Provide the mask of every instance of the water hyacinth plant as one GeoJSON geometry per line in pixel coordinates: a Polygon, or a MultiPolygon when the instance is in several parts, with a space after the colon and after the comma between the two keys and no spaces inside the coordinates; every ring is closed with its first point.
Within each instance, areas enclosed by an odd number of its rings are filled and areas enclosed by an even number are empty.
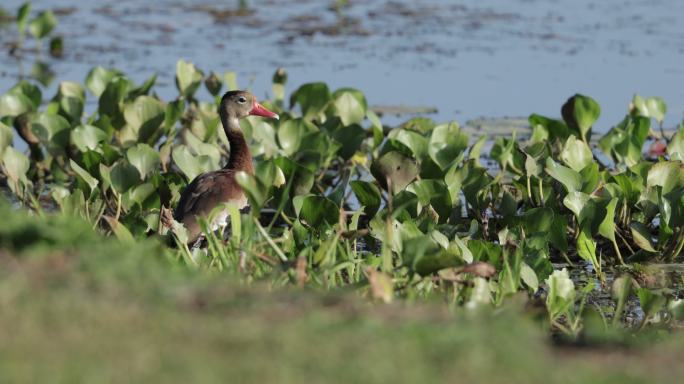
{"type": "MultiPolygon", "coordinates": [[[[95,67],[81,83],[63,81],[52,98],[44,98],[42,86],[23,79],[0,97],[0,155],[3,179],[17,203],[38,215],[63,215],[83,220],[103,235],[111,234],[123,242],[138,242],[150,237],[178,246],[167,250],[175,263],[234,274],[249,280],[268,279],[275,286],[288,284],[332,287],[353,286],[369,297],[388,302],[395,298],[445,297],[455,307],[477,308],[503,305],[521,292],[545,294],[549,324],[555,329],[577,337],[582,328],[585,302],[595,288],[593,283],[575,286],[565,270],[554,268],[555,263],[588,265],[597,287],[608,285],[617,272],[639,276],[638,262],[674,262],[684,248],[684,170],[682,163],[684,124],[673,134],[650,129],[653,120],[661,125],[665,108],[663,100],[635,97],[628,115],[593,145],[600,105],[587,95],[573,95],[561,107],[562,120],[531,114],[529,136],[473,139],[468,129],[455,122],[438,124],[427,118],[414,118],[394,128],[384,125],[361,91],[349,88],[331,89],[324,83],[303,84],[287,95],[287,73],[280,68],[273,76],[273,97],[262,104],[280,115],[279,122],[249,117],[241,122],[255,161],[255,174],[241,174],[236,179],[249,200],[251,212],[231,211],[227,233],[209,231],[210,216],[201,220],[207,239],[204,247],[192,248],[185,244],[182,225],[169,231],[161,222],[164,210],[175,207],[186,184],[200,174],[220,168],[230,151],[216,108],[224,91],[236,87],[234,74],[207,74],[188,61],[180,60],[176,67],[177,98],[163,101],[154,92],[155,74],[139,85],[117,69],[95,67]],[[647,159],[642,153],[649,137],[658,134],[668,145],[657,159],[647,159]],[[203,85],[213,98],[201,101],[196,94],[203,85]],[[492,159],[498,166],[485,168],[482,159],[492,159]],[[87,99],[97,99],[96,108],[88,109],[87,99]],[[488,154],[481,149],[488,141],[493,144],[488,154]]],[[[659,294],[663,301],[647,314],[649,321],[677,306],[667,304],[673,296],[659,294]]],[[[612,307],[603,309],[605,319],[623,314],[618,297],[612,307]]],[[[642,304],[653,303],[649,287],[639,287],[642,304]]]]}

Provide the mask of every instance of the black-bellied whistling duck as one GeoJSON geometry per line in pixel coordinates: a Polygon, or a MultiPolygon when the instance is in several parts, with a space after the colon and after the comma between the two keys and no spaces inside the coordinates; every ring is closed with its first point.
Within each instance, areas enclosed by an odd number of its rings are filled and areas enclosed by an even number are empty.
{"type": "MultiPolygon", "coordinates": [[[[219,170],[202,174],[196,177],[185,189],[182,194],[178,205],[174,212],[174,219],[184,225],[188,232],[188,244],[192,245],[201,237],[202,231],[198,221],[198,217],[206,217],[214,208],[223,203],[231,203],[242,209],[248,205],[248,201],[241,187],[236,183],[235,176],[236,172],[241,171],[253,174],[252,156],[240,126],[239,120],[249,115],[253,115],[279,119],[278,115],[270,111],[257,102],[255,96],[246,91],[230,91],[223,96],[219,107],[219,115],[230,146],[229,160],[226,166],[219,170]]],[[[229,213],[223,212],[210,224],[212,231],[225,225],[229,213]]]]}

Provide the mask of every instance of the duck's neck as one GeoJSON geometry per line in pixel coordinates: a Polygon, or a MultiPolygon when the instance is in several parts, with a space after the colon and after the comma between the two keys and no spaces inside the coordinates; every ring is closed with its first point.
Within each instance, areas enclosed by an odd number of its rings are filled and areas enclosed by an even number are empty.
{"type": "Polygon", "coordinates": [[[228,162],[224,168],[225,169],[244,171],[250,174],[253,174],[253,169],[252,156],[245,138],[240,127],[238,118],[226,118],[223,122],[224,129],[230,146],[230,152],[228,162]]]}

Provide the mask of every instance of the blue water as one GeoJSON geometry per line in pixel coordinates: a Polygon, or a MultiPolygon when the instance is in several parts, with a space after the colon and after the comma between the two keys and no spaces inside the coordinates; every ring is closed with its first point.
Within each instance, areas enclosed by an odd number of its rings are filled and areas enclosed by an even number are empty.
{"type": "MultiPolygon", "coordinates": [[[[309,37],[295,31],[303,25],[333,25],[339,17],[330,7],[333,1],[247,1],[254,14],[216,23],[210,14],[196,7],[236,8],[238,1],[153,1],[123,0],[113,1],[58,0],[33,2],[35,9],[75,7],[74,13],[61,16],[56,33],[65,36],[65,58],[50,62],[59,79],[82,81],[93,65],[114,66],[140,82],[156,71],[160,75],[156,91],[165,100],[176,95],[173,77],[177,58],[186,58],[207,72],[236,70],[241,87],[249,87],[261,98],[270,92],[271,75],[278,66],[289,71],[289,91],[303,82],[324,81],[334,87],[351,86],[364,90],[371,104],[437,107],[434,119],[463,121],[479,117],[525,116],[534,112],[558,117],[564,99],[577,92],[590,95],[600,102],[603,112],[596,128],[604,131],[622,118],[634,93],[665,98],[669,108],[665,125],[670,128],[684,119],[684,28],[681,24],[684,0],[636,1],[624,0],[485,0],[456,2],[435,0],[392,2],[381,0],[352,0],[342,13],[359,24],[335,36],[318,32],[309,37]]],[[[4,52],[0,54],[0,93],[12,86],[19,74],[18,62],[4,52]]],[[[11,28],[0,30],[0,45],[16,37],[11,28]]],[[[22,1],[3,0],[2,7],[13,12],[22,1]]],[[[52,96],[56,81],[46,95],[52,96]]]]}

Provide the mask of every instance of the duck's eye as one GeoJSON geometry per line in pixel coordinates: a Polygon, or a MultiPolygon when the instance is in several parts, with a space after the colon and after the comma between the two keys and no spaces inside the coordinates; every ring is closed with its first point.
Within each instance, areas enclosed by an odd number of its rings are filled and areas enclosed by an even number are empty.
{"type": "Polygon", "coordinates": [[[247,101],[245,97],[239,97],[238,99],[238,103],[243,104],[247,101]]]}

